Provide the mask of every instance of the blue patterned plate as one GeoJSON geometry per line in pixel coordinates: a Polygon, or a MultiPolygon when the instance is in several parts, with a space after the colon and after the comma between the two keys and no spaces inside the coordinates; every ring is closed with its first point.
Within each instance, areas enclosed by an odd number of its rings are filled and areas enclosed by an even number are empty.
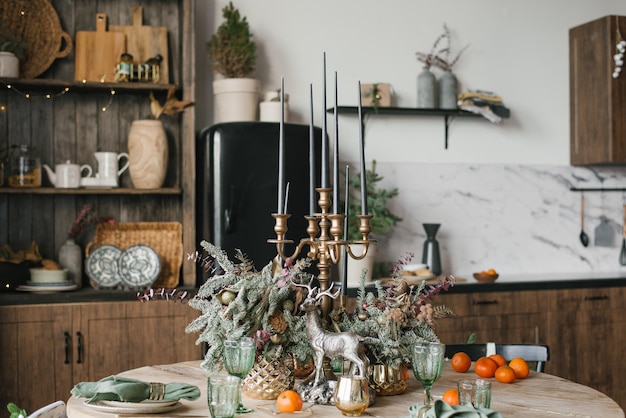
{"type": "Polygon", "coordinates": [[[159,256],[154,249],[146,245],[134,245],[123,251],[118,264],[122,282],[127,285],[134,288],[139,288],[149,286],[158,278],[161,270],[161,265],[159,256]]]}
{"type": "Polygon", "coordinates": [[[85,270],[87,275],[93,283],[99,287],[106,288],[116,287],[123,282],[119,273],[118,262],[123,251],[114,245],[106,244],[97,247],[90,253],[85,262],[85,270]]]}

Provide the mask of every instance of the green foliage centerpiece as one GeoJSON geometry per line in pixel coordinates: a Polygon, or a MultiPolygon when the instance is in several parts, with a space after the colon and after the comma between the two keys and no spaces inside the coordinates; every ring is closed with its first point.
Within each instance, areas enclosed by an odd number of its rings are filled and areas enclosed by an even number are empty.
{"type": "Polygon", "coordinates": [[[198,260],[205,269],[211,269],[215,274],[204,283],[193,298],[189,300],[189,305],[201,311],[200,316],[187,326],[186,332],[201,332],[196,343],[207,343],[208,349],[201,367],[209,371],[221,370],[225,340],[243,337],[254,337],[257,343],[257,364],[262,358],[271,359],[294,356],[295,360],[304,363],[313,353],[306,336],[305,318],[301,313],[299,307],[304,298],[303,290],[289,283],[308,283],[312,277],[304,271],[311,263],[307,258],[292,262],[287,260],[283,269],[278,268],[276,263],[271,262],[260,271],[256,270],[251,262],[238,250],[236,254],[237,263],[229,260],[227,253],[218,247],[203,240],[201,245],[205,252],[198,260]]]}
{"type": "Polygon", "coordinates": [[[409,263],[413,256],[410,252],[397,260],[391,273],[391,279],[386,287],[376,281],[376,292],[366,292],[364,275],[358,292],[356,313],[348,313],[341,309],[332,312],[331,317],[336,327],[342,331],[352,332],[364,337],[371,365],[381,364],[394,368],[411,364],[411,349],[417,342],[438,342],[439,340],[434,328],[436,319],[454,315],[452,311],[444,305],[435,306],[431,303],[434,296],[454,285],[454,276],[448,276],[431,285],[424,281],[417,285],[409,285],[402,275],[403,266],[409,263]]]}

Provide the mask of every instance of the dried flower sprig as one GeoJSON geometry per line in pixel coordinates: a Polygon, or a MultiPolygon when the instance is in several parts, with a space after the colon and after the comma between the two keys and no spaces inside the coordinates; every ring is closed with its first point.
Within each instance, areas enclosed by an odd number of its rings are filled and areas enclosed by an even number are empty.
{"type": "Polygon", "coordinates": [[[93,205],[85,204],[76,217],[68,234],[68,238],[73,239],[77,238],[82,232],[90,226],[96,224],[105,223],[114,224],[115,222],[113,218],[107,217],[97,217],[97,205],[93,205]]]}
{"type": "Polygon", "coordinates": [[[151,91],[149,95],[150,99],[150,109],[154,119],[158,120],[163,114],[171,116],[184,111],[185,108],[194,105],[194,102],[190,100],[181,101],[176,98],[175,93],[176,87],[172,87],[168,90],[165,103],[162,106],[151,91]]]}
{"type": "Polygon", "coordinates": [[[467,49],[469,45],[467,45],[460,50],[454,58],[455,59],[450,60],[451,40],[450,32],[446,24],[443,24],[444,32],[437,37],[431,49],[430,53],[426,54],[427,53],[417,52],[416,54],[418,61],[423,62],[427,68],[434,66],[444,70],[449,70],[456,64],[463,52],[467,49]],[[440,42],[444,40],[447,40],[447,46],[438,50],[437,49],[440,42]]]}

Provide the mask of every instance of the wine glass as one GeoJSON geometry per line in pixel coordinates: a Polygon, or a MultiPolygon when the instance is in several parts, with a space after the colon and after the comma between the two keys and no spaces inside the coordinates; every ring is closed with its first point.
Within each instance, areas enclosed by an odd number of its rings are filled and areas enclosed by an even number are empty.
{"type": "MultiPolygon", "coordinates": [[[[226,369],[229,374],[243,379],[251,370],[255,360],[256,348],[256,344],[254,339],[249,337],[245,337],[238,340],[224,340],[224,353],[223,362],[226,369]]],[[[239,386],[237,414],[252,412],[252,409],[244,407],[241,401],[241,386],[239,386]]]]}
{"type": "Polygon", "coordinates": [[[419,343],[413,348],[412,362],[412,366],[416,379],[420,381],[424,388],[424,404],[418,412],[418,418],[422,418],[432,405],[432,400],[430,391],[434,382],[441,377],[443,368],[445,349],[445,345],[441,343],[431,342],[419,343]]]}

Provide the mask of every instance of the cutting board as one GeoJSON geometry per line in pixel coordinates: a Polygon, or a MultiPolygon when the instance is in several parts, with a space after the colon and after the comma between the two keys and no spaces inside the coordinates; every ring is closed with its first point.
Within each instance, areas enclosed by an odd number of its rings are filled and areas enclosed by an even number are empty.
{"type": "Polygon", "coordinates": [[[168,53],[168,36],[167,27],[163,26],[143,26],[143,6],[132,6],[132,25],[110,25],[110,31],[125,34],[127,47],[126,52],[132,55],[135,64],[141,64],[159,54],[163,57],[160,66],[160,75],[159,84],[169,84],[168,53]]]}
{"type": "Polygon", "coordinates": [[[126,51],[126,36],[120,32],[107,32],[107,15],[99,12],[96,16],[96,31],[77,31],[75,42],[75,80],[82,81],[114,82],[115,68],[120,59],[121,54],[126,51]]]}

